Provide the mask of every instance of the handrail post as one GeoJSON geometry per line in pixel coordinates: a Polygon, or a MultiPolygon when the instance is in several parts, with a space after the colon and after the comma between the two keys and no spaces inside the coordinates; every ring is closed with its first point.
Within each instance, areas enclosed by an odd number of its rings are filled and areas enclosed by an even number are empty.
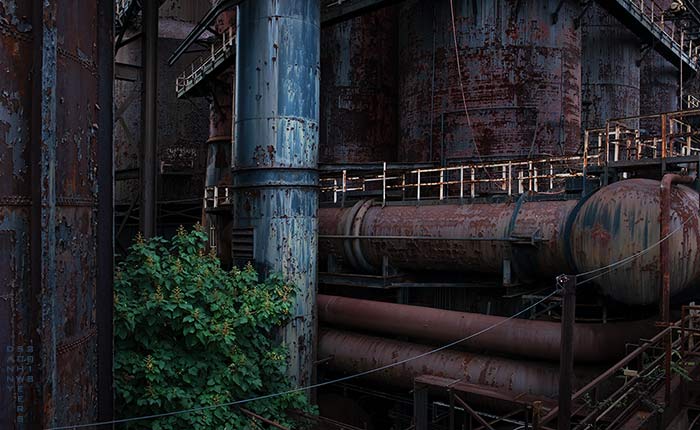
{"type": "Polygon", "coordinates": [[[562,323],[560,339],[560,360],[559,383],[559,399],[558,430],[570,430],[571,426],[572,396],[573,364],[574,357],[573,344],[574,327],[575,323],[576,293],[576,277],[568,275],[560,275],[557,279],[557,284],[562,290],[563,299],[562,304],[562,323]]]}
{"type": "Polygon", "coordinates": [[[383,162],[383,166],[382,185],[382,206],[383,208],[386,204],[386,162],[383,162]]]}

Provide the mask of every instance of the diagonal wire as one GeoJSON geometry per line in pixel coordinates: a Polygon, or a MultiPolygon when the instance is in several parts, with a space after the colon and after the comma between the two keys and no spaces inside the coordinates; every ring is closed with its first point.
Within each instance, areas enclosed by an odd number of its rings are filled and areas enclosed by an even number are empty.
{"type": "Polygon", "coordinates": [[[145,420],[174,416],[226,407],[234,406],[261,400],[279,397],[287,395],[310,390],[362,377],[413,361],[450,348],[467,341],[496,328],[514,319],[539,305],[558,293],[557,289],[551,293],[533,304],[523,309],[515,314],[479,331],[465,337],[426,352],[392,363],[365,371],[332,380],[275,393],[213,405],[198,407],[163,413],[85,424],[51,427],[44,430],[67,430],[126,423],[145,420]]]}

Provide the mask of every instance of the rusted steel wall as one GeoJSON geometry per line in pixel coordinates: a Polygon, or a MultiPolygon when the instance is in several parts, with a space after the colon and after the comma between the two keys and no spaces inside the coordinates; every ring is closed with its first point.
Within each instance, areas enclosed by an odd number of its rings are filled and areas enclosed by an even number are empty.
{"type": "MultiPolygon", "coordinates": [[[[677,64],[672,64],[651,47],[643,56],[641,60],[640,105],[640,115],[648,115],[679,110],[679,91],[680,73],[677,64]]],[[[640,127],[655,135],[659,135],[661,131],[661,125],[660,120],[641,120],[640,127]]],[[[656,0],[657,5],[665,10],[670,7],[672,0],[656,0]]]]}
{"type": "Polygon", "coordinates": [[[232,177],[234,189],[234,228],[253,229],[255,262],[264,274],[281,273],[297,290],[292,320],[284,329],[282,335],[290,354],[289,374],[296,385],[311,383],[314,357],[314,312],[317,269],[316,265],[318,188],[317,158],[318,154],[320,15],[320,6],[317,0],[260,0],[241,4],[238,11],[235,140],[232,177]]]}
{"type": "MultiPolygon", "coordinates": [[[[184,175],[159,175],[157,200],[201,199],[207,160],[206,142],[209,130],[209,104],[203,99],[178,100],[175,91],[175,79],[201,54],[187,54],[173,67],[167,65],[167,58],[186,36],[192,27],[191,23],[161,18],[159,23],[158,58],[158,161],[166,163],[165,170],[172,169],[169,165],[176,165],[192,174],[184,175]]],[[[115,151],[115,170],[120,171],[138,168],[142,105],[142,81],[140,76],[136,82],[115,81],[115,124],[114,129],[115,151]]],[[[116,203],[128,205],[138,195],[138,179],[116,182],[116,203]]],[[[138,66],[141,64],[141,47],[139,39],[120,49],[117,54],[117,61],[138,66]]]]}
{"type": "MultiPolygon", "coordinates": [[[[349,298],[336,296],[319,295],[317,301],[319,322],[353,329],[443,343],[448,343],[493,326],[498,326],[459,346],[472,350],[509,354],[554,361],[559,360],[561,326],[558,322],[517,319],[506,321],[506,317],[452,311],[432,308],[349,298]]],[[[575,360],[579,362],[599,362],[620,359],[625,355],[626,344],[654,334],[657,330],[650,321],[599,324],[581,323],[575,326],[574,341],[575,360]]]]}
{"type": "MultiPolygon", "coordinates": [[[[571,248],[578,271],[583,272],[599,268],[639,252],[657,243],[660,238],[659,218],[660,214],[660,185],[658,181],[643,179],[632,179],[607,186],[592,196],[580,209],[573,224],[571,235],[571,248]]],[[[689,187],[678,185],[672,189],[671,220],[670,231],[681,230],[667,239],[671,258],[671,295],[676,294],[697,284],[700,279],[700,234],[698,216],[698,194],[689,187]]],[[[629,304],[650,304],[659,301],[661,280],[659,272],[659,247],[657,246],[630,262],[605,273],[594,281],[601,288],[603,293],[619,301],[629,304]]]]}
{"type": "Polygon", "coordinates": [[[582,18],[582,76],[583,80],[582,103],[583,128],[603,128],[607,119],[640,115],[640,70],[638,62],[640,58],[640,41],[632,32],[595,2],[591,2],[582,18]]]}
{"type": "Polygon", "coordinates": [[[319,213],[319,252],[322,259],[332,253],[337,261],[366,272],[381,271],[383,257],[388,256],[390,266],[409,271],[467,271],[487,273],[500,273],[504,259],[512,258],[515,271],[524,279],[540,276],[551,276],[562,273],[562,269],[568,267],[565,256],[565,245],[563,239],[566,221],[577,201],[540,201],[536,202],[453,205],[395,205],[383,207],[362,202],[351,208],[341,209],[321,209],[319,213]],[[539,240],[537,247],[522,246],[515,248],[511,257],[510,237],[527,241],[533,238],[539,240]],[[347,239],[323,238],[324,235],[347,235],[347,239]],[[353,235],[365,238],[352,239],[353,235]]]}
{"type": "MultiPolygon", "coordinates": [[[[495,389],[515,394],[526,393],[551,397],[556,397],[558,390],[558,365],[540,362],[526,361],[516,361],[512,359],[447,350],[443,350],[367,376],[366,379],[404,388],[413,388],[413,379],[418,376],[429,375],[455,379],[468,383],[482,385],[495,389]]],[[[335,330],[321,330],[319,337],[319,358],[328,360],[325,366],[337,372],[351,374],[363,372],[413,357],[421,356],[432,349],[428,346],[335,330]]],[[[581,379],[573,384],[581,386],[581,379]]],[[[589,372],[580,372],[587,376],[589,372]]]]}
{"type": "Polygon", "coordinates": [[[98,395],[111,396],[110,381],[100,380],[111,370],[111,352],[98,337],[111,338],[111,320],[105,324],[101,314],[111,315],[111,272],[107,277],[97,269],[98,260],[103,264],[111,262],[111,208],[97,192],[109,194],[111,186],[111,124],[109,112],[111,103],[111,73],[98,74],[111,70],[111,50],[100,49],[98,45],[104,43],[111,47],[112,3],[103,1],[86,3],[74,0],[64,2],[46,1],[23,2],[7,1],[0,3],[0,57],[3,88],[0,92],[0,262],[0,376],[3,382],[0,398],[0,429],[41,428],[92,422],[99,418],[98,395]]]}
{"type": "Polygon", "coordinates": [[[384,8],[340,22],[324,28],[321,35],[321,94],[319,163],[355,163],[383,161],[394,161],[396,157],[397,131],[397,7],[389,6],[384,8]]]}
{"type": "Polygon", "coordinates": [[[398,156],[400,161],[449,161],[458,158],[475,158],[474,141],[483,157],[498,158],[571,153],[578,148],[580,139],[581,45],[580,32],[574,22],[580,11],[579,3],[571,0],[561,1],[561,8],[557,11],[557,2],[542,0],[523,2],[480,0],[455,0],[455,20],[465,95],[472,127],[468,125],[461,94],[455,54],[449,2],[430,2],[409,0],[401,4],[399,27],[399,114],[400,132],[398,156]]]}

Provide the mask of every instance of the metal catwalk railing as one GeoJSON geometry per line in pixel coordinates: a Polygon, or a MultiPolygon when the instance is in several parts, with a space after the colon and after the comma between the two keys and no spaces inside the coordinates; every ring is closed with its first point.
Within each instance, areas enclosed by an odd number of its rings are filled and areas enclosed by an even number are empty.
{"type": "MultiPolygon", "coordinates": [[[[320,197],[323,202],[343,203],[353,198],[374,198],[385,203],[389,200],[408,200],[412,201],[456,199],[467,200],[490,195],[519,196],[527,192],[546,193],[563,193],[572,180],[579,181],[579,185],[585,192],[587,180],[596,180],[608,168],[620,169],[665,162],[693,168],[700,160],[700,109],[608,120],[604,128],[586,130],[580,154],[566,156],[508,160],[420,168],[403,166],[399,163],[381,162],[353,170],[352,165],[329,172],[322,172],[320,179],[320,197]]],[[[216,186],[205,189],[204,208],[211,209],[231,205],[231,186],[216,186]]]]}
{"type": "MultiPolygon", "coordinates": [[[[671,400],[669,393],[673,377],[688,380],[698,367],[697,358],[700,354],[700,306],[682,306],[682,318],[677,322],[666,327],[650,340],[644,342],[616,364],[576,392],[572,397],[574,408],[572,412],[572,429],[611,429],[620,428],[639,409],[656,409],[659,414],[664,406],[668,407],[671,400]],[[671,349],[665,346],[670,339],[671,349]],[[610,387],[616,385],[614,391],[610,392],[610,387]]],[[[555,407],[542,418],[543,429],[556,420],[560,410],[555,407]]]]}
{"type": "Polygon", "coordinates": [[[684,111],[609,120],[604,128],[587,130],[584,135],[584,159],[589,159],[591,155],[596,155],[599,165],[612,165],[616,163],[654,159],[664,159],[676,157],[700,156],[700,109],[693,109],[684,111]]]}
{"type": "Polygon", "coordinates": [[[176,78],[175,89],[178,97],[182,97],[198,84],[209,77],[209,75],[225,62],[232,58],[235,51],[235,31],[231,26],[219,35],[217,40],[211,45],[210,52],[206,55],[198,57],[180,76],[176,78]]]}
{"type": "MultiPolygon", "coordinates": [[[[372,194],[384,201],[393,198],[416,200],[472,199],[484,194],[520,195],[528,191],[544,193],[549,192],[557,192],[563,189],[565,181],[570,178],[579,178],[583,176],[582,166],[584,165],[582,156],[575,156],[465,164],[451,166],[408,170],[404,171],[387,169],[387,163],[382,163],[381,172],[362,176],[345,169],[334,175],[325,176],[320,179],[321,199],[327,201],[340,202],[346,195],[361,194],[372,194]]],[[[597,162],[597,155],[593,155],[588,162],[597,162]]]]}
{"type": "Polygon", "coordinates": [[[658,41],[668,46],[680,59],[694,70],[698,71],[698,61],[699,47],[693,43],[693,40],[687,37],[685,31],[672,20],[666,19],[665,13],[666,9],[653,0],[616,0],[620,5],[637,19],[642,24],[648,28],[652,35],[658,39],[658,41]]]}

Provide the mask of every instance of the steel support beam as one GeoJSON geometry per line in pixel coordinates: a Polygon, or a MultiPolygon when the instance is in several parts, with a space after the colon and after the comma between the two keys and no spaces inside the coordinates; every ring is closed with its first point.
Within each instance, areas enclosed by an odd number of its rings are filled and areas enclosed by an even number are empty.
{"type": "Polygon", "coordinates": [[[142,146],[141,150],[140,177],[141,196],[142,200],[140,208],[140,228],[143,235],[148,238],[156,235],[156,201],[157,163],[156,159],[157,149],[157,87],[158,65],[157,57],[158,49],[158,15],[159,1],[145,1],[143,12],[143,34],[142,63],[144,76],[143,85],[142,146]]]}

